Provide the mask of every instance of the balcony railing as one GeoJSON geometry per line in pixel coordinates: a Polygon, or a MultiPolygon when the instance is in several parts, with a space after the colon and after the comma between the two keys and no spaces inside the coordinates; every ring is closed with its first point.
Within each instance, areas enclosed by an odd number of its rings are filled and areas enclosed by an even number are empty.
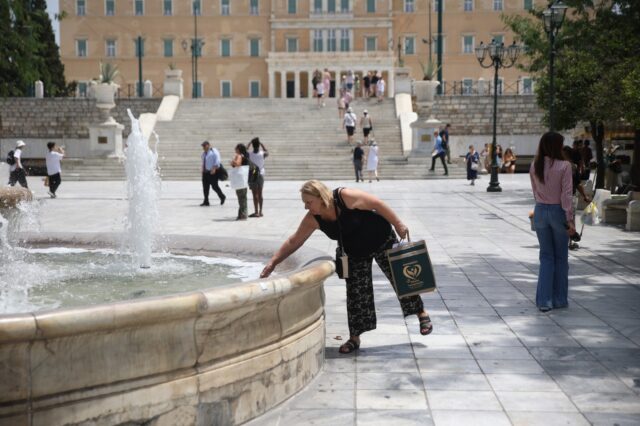
{"type": "MultiPolygon", "coordinates": [[[[443,95],[452,96],[493,96],[494,91],[493,82],[486,80],[462,80],[460,81],[444,81],[444,86],[443,95]]],[[[532,81],[527,82],[521,79],[511,81],[507,82],[503,81],[498,83],[498,95],[533,95],[535,92],[535,86],[532,81]]]]}

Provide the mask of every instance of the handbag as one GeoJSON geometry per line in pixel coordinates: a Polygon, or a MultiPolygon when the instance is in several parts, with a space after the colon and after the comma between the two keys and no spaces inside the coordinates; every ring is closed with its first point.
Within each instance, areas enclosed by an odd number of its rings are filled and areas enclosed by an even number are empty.
{"type": "Polygon", "coordinates": [[[436,283],[433,268],[428,253],[425,241],[423,240],[412,242],[407,231],[407,242],[396,246],[386,251],[392,275],[392,284],[399,299],[400,298],[416,295],[421,293],[434,291],[436,288],[436,283]]]}
{"type": "Polygon", "coordinates": [[[227,180],[229,176],[227,171],[222,164],[220,164],[216,172],[216,176],[217,175],[219,180],[221,181],[225,181],[227,180]]]}
{"type": "Polygon", "coordinates": [[[336,273],[340,279],[345,279],[349,278],[349,273],[348,256],[344,250],[342,235],[337,206],[338,200],[337,200],[339,188],[334,191],[334,206],[336,214],[336,220],[338,228],[338,245],[336,249],[335,266],[336,273]]]}
{"type": "Polygon", "coordinates": [[[471,170],[477,171],[479,167],[478,163],[476,162],[471,162],[470,166],[471,170]]]}
{"type": "Polygon", "coordinates": [[[238,166],[240,167],[235,167],[231,169],[229,176],[230,180],[229,179],[229,184],[232,189],[237,190],[247,188],[248,184],[249,170],[249,166],[238,166]]]}

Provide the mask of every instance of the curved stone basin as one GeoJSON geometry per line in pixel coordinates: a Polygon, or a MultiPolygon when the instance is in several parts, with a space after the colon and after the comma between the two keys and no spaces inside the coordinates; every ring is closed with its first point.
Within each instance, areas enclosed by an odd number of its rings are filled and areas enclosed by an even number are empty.
{"type": "MultiPolygon", "coordinates": [[[[320,371],[324,355],[324,296],[322,283],[333,271],[334,265],[319,251],[303,248],[278,268],[279,275],[267,279],[169,296],[70,309],[0,317],[0,425],[116,424],[152,422],[163,425],[202,424],[231,425],[251,420],[299,391],[320,371]]],[[[266,260],[277,247],[270,242],[191,236],[168,236],[166,245],[172,253],[208,255],[230,254],[246,258],[266,260]]],[[[118,236],[111,234],[84,234],[64,235],[49,234],[26,236],[31,246],[117,247],[118,236]]]]}

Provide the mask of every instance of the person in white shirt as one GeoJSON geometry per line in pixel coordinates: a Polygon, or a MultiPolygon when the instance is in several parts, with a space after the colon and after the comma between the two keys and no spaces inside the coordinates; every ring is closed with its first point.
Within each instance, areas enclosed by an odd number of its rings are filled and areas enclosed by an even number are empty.
{"type": "Polygon", "coordinates": [[[351,144],[353,139],[353,136],[355,129],[357,121],[357,116],[353,111],[352,107],[349,107],[346,114],[344,116],[343,123],[343,127],[346,129],[348,138],[348,143],[351,144]]]}
{"type": "Polygon", "coordinates": [[[16,182],[20,184],[23,188],[28,188],[26,177],[26,173],[22,164],[21,159],[22,153],[22,149],[26,144],[21,140],[16,141],[16,146],[13,155],[14,162],[10,167],[9,186],[15,186],[16,182]]]}
{"type": "Polygon", "coordinates": [[[379,181],[377,170],[379,158],[378,155],[378,146],[375,140],[371,140],[371,144],[368,150],[367,157],[366,165],[366,169],[368,173],[369,178],[369,182],[372,182],[372,178],[375,176],[376,180],[379,181]]]}
{"type": "Polygon", "coordinates": [[[48,142],[47,145],[48,151],[46,155],[46,163],[49,186],[49,190],[48,193],[51,198],[56,198],[56,192],[61,182],[61,161],[64,156],[64,149],[61,147],[56,147],[55,142],[48,142]]]}
{"type": "Polygon", "coordinates": [[[254,208],[255,212],[248,217],[262,217],[263,199],[262,190],[263,192],[265,170],[264,165],[265,159],[269,154],[267,149],[260,141],[258,137],[254,137],[247,147],[250,161],[258,167],[260,171],[259,177],[253,182],[249,182],[249,187],[252,192],[254,208]]]}
{"type": "Polygon", "coordinates": [[[376,89],[378,100],[378,102],[382,102],[384,94],[385,88],[385,82],[381,75],[378,81],[377,80],[376,89]]]}
{"type": "Polygon", "coordinates": [[[325,106],[324,99],[323,101],[325,91],[325,87],[323,82],[321,80],[316,86],[317,100],[317,104],[320,108],[320,106],[325,106]]]}

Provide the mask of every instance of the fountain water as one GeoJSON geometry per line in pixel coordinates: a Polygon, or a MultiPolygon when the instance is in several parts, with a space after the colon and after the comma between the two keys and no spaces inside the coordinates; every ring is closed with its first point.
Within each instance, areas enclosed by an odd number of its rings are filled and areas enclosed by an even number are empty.
{"type": "MultiPolygon", "coordinates": [[[[126,227],[129,248],[132,250],[133,258],[141,268],[149,268],[151,264],[151,255],[155,240],[153,235],[157,229],[159,218],[157,206],[161,187],[161,183],[157,166],[157,148],[155,152],[150,149],[148,138],[145,138],[141,130],[139,121],[133,115],[129,109],[128,114],[131,120],[131,132],[127,140],[127,147],[125,153],[125,168],[127,180],[127,189],[129,205],[126,227]]],[[[154,132],[156,139],[156,148],[159,141],[157,136],[154,132]]]]}

